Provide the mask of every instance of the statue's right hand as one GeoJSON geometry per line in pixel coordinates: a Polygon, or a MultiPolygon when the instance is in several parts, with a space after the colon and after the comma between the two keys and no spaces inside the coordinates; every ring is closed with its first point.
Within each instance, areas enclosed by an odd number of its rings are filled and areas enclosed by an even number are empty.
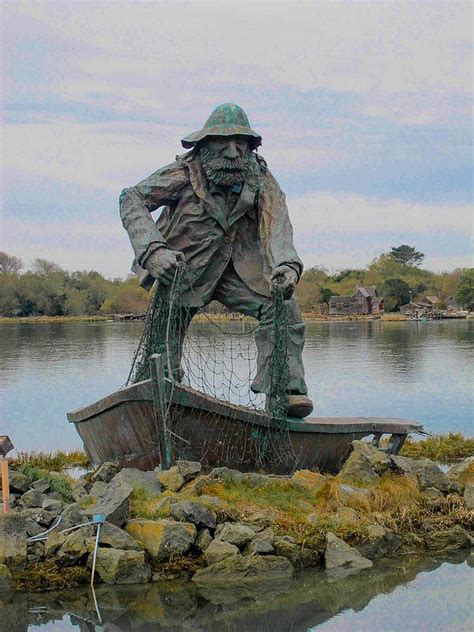
{"type": "Polygon", "coordinates": [[[176,270],[179,264],[184,262],[184,257],[183,253],[165,248],[159,248],[150,254],[150,256],[145,261],[144,266],[151,275],[160,283],[164,285],[168,285],[173,281],[176,270]]]}

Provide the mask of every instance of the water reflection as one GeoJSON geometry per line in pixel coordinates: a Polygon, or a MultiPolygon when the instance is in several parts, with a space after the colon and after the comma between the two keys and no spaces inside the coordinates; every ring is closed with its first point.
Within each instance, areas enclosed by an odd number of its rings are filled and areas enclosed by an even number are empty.
{"type": "MultiPolygon", "coordinates": [[[[424,579],[431,582],[432,597],[439,600],[439,575],[445,566],[461,565],[450,573],[467,586],[460,596],[468,605],[470,568],[466,562],[467,552],[461,552],[444,560],[428,558],[401,558],[381,561],[371,569],[340,579],[329,579],[323,571],[305,571],[289,585],[274,586],[269,590],[245,592],[218,590],[199,591],[192,583],[171,582],[138,586],[99,586],[96,590],[98,608],[96,612],[90,591],[86,589],[45,594],[23,595],[0,599],[2,618],[0,628],[14,632],[26,632],[33,625],[49,630],[69,630],[74,627],[85,632],[104,630],[108,632],[150,631],[183,632],[242,632],[306,632],[329,622],[342,611],[349,622],[354,613],[363,611],[377,595],[393,593],[398,587],[403,586],[404,619],[400,619],[398,630],[415,629],[428,629],[420,618],[420,605],[417,601],[416,589],[409,587],[419,574],[429,572],[424,579]]],[[[443,586],[443,607],[449,617],[449,605],[456,590],[459,594],[459,581],[443,586]]],[[[456,610],[456,621],[468,624],[469,613],[456,610]]],[[[427,610],[434,604],[424,603],[427,610]]],[[[366,629],[377,629],[369,625],[366,629]]]]}
{"type": "MultiPolygon", "coordinates": [[[[473,413],[472,366],[474,321],[408,322],[308,322],[305,362],[309,393],[315,402],[315,416],[393,416],[420,420],[430,432],[472,432],[473,413]]],[[[1,362],[0,367],[0,394],[2,401],[2,430],[13,437],[14,443],[24,450],[81,447],[74,429],[66,423],[65,412],[82,406],[118,389],[126,379],[143,326],[138,323],[99,322],[95,323],[34,324],[1,325],[0,330],[1,362]]],[[[207,322],[193,324],[190,331],[194,348],[209,353],[215,341],[222,341],[224,334],[207,322]]],[[[244,352],[229,365],[240,376],[245,376],[255,363],[249,354],[244,352]]],[[[239,333],[248,331],[253,325],[244,321],[223,323],[224,330],[239,333]]],[[[240,343],[232,342],[234,352],[240,343]]],[[[241,339],[245,352],[247,341],[241,339]]]]}

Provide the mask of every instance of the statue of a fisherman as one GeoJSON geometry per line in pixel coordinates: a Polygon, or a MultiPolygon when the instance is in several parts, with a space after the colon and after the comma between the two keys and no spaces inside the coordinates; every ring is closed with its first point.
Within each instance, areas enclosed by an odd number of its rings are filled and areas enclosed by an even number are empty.
{"type": "Polygon", "coordinates": [[[185,137],[181,142],[183,147],[190,150],[133,187],[124,190],[120,197],[120,214],[135,253],[134,269],[144,287],[150,288],[155,279],[165,286],[172,282],[179,263],[184,261],[186,265],[186,282],[179,302],[186,310],[182,335],[198,309],[215,299],[228,308],[256,318],[261,323],[255,336],[258,354],[257,373],[251,387],[254,392],[269,393],[269,364],[273,345],[272,322],[274,305],[271,294],[277,287],[282,288],[286,306],[288,339],[287,346],[290,378],[288,388],[288,416],[305,417],[311,413],[313,406],[307,394],[302,357],[305,327],[293,293],[304,268],[294,248],[292,230],[284,195],[263,158],[254,152],[262,140],[260,135],[252,130],[245,112],[237,105],[229,103],[216,107],[202,129],[185,137]],[[150,213],[160,207],[164,207],[156,223],[150,213]]]}

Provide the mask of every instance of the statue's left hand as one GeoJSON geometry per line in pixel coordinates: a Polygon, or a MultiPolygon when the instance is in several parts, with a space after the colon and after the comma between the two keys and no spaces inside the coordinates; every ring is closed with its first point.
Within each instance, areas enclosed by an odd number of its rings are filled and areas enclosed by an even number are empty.
{"type": "Polygon", "coordinates": [[[297,272],[292,267],[285,265],[281,265],[274,269],[271,276],[271,290],[273,295],[277,289],[282,290],[284,299],[287,300],[291,298],[294,292],[298,279],[297,272]]]}

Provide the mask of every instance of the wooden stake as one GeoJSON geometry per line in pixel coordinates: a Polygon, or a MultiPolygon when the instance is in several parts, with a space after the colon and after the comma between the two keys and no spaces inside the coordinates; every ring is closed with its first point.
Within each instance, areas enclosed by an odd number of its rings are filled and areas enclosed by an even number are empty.
{"type": "Polygon", "coordinates": [[[9,478],[8,461],[6,458],[0,457],[0,467],[2,486],[3,514],[9,512],[10,497],[9,490],[9,478]]]}

